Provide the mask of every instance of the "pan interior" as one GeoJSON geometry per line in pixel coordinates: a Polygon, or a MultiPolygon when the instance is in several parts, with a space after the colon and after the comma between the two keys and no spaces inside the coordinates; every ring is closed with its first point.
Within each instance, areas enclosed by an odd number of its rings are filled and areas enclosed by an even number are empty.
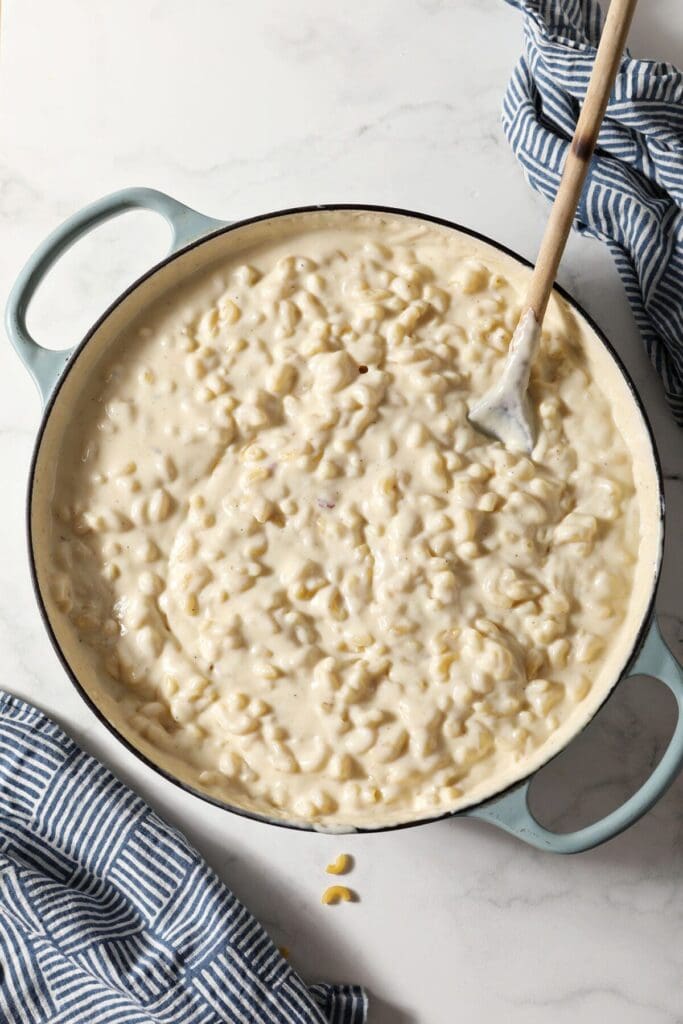
{"type": "MultiPolygon", "coordinates": [[[[298,821],[291,811],[264,806],[241,792],[227,795],[202,782],[199,770],[168,750],[164,751],[140,733],[122,713],[119,687],[103,677],[69,619],[55,604],[48,582],[52,568],[50,551],[51,507],[65,439],[86,400],[95,400],[88,384],[103,363],[109,360],[127,331],[152,309],[175,302],[178,294],[241,253],[246,261],[256,249],[310,233],[335,231],[339,226],[374,233],[387,221],[398,222],[408,231],[424,231],[425,220],[398,212],[341,208],[290,212],[241,224],[195,245],[163,265],[132,288],[101,320],[77,355],[47,411],[37,446],[31,492],[30,519],[32,558],[38,592],[53,638],[75,680],[116,733],[154,765],[194,790],[248,813],[310,827],[305,817],[298,821]]],[[[580,311],[558,301],[556,316],[574,316],[579,323],[586,362],[591,376],[609,396],[612,417],[631,458],[640,523],[640,544],[625,616],[590,691],[567,720],[559,725],[541,747],[500,773],[482,779],[440,813],[476,804],[531,773],[561,749],[594,715],[626,667],[649,613],[661,554],[661,497],[657,466],[649,431],[624,371],[580,311]]],[[[456,240],[464,258],[487,260],[504,274],[523,280],[527,271],[517,258],[482,240],[447,225],[431,224],[429,230],[447,233],[456,240]]],[[[400,823],[406,812],[376,809],[353,818],[327,816],[321,827],[379,827],[400,823]]],[[[407,815],[413,821],[437,816],[434,810],[425,809],[407,815]]]]}

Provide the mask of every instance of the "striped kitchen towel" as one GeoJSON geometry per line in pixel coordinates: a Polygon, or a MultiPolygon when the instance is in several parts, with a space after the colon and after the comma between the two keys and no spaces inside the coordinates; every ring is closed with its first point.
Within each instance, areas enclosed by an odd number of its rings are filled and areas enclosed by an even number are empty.
{"type": "Polygon", "coordinates": [[[340,985],[305,986],[260,925],[220,881],[186,840],[41,712],[11,695],[0,693],[0,1023],[5,1024],[123,1024],[360,1024],[366,1020],[367,1000],[362,988],[340,985]]]}
{"type": "MultiPolygon", "coordinates": [[[[611,250],[651,360],[662,379],[669,404],[678,423],[683,426],[683,74],[669,63],[633,59],[625,54],[607,110],[575,223],[579,231],[604,240],[611,250]]],[[[550,199],[555,197],[562,169],[591,72],[602,25],[602,13],[597,0],[507,0],[525,14],[524,53],[514,71],[504,98],[502,125],[530,184],[550,199]]]]}

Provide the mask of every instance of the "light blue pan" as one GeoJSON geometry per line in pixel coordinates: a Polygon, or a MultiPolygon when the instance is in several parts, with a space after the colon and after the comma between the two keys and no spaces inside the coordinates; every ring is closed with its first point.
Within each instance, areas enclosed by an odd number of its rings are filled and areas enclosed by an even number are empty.
{"type": "MultiPolygon", "coordinates": [[[[77,688],[95,713],[130,750],[156,770],[161,771],[121,736],[91,701],[69,665],[51,627],[38,585],[31,535],[31,502],[37,457],[44,429],[63,381],[95,331],[136,287],[167,265],[178,254],[196,248],[207,239],[249,222],[229,223],[204,216],[159,191],[131,187],[90,204],[56,229],[29,259],[10,294],[6,312],[6,326],[12,345],[35,381],[45,408],[35,447],[28,488],[28,524],[30,564],[35,592],[53,646],[77,688]],[[117,299],[78,346],[59,352],[41,347],[29,333],[26,322],[27,308],[46,272],[77,239],[107,219],[134,209],[152,210],[163,216],[173,230],[170,254],[117,299]]],[[[556,833],[541,826],[530,813],[528,796],[533,775],[502,793],[474,807],[459,812],[457,816],[480,818],[540,849],[558,853],[576,853],[597,846],[622,832],[650,809],[675,779],[683,761],[683,671],[664,643],[654,617],[654,601],[661,561],[660,549],[648,611],[628,657],[622,679],[639,674],[655,677],[667,685],[676,699],[678,717],[671,740],[660,762],[640,789],[612,813],[585,828],[567,833],[556,833]]],[[[526,260],[488,237],[450,222],[414,212],[383,207],[337,204],[304,209],[366,209],[417,217],[449,227],[482,240],[529,266],[526,260]]],[[[649,431],[653,458],[658,475],[663,528],[663,489],[658,457],[647,418],[628,374],[604,335],[580,306],[561,289],[557,290],[596,331],[624,375],[649,431]]],[[[161,772],[171,781],[204,799],[241,815],[247,812],[194,791],[167,773],[161,772]]],[[[248,814],[268,823],[297,828],[305,826],[248,814]]],[[[289,210],[250,219],[261,220],[296,212],[289,210]]],[[[390,826],[395,829],[425,823],[424,820],[390,826]]]]}

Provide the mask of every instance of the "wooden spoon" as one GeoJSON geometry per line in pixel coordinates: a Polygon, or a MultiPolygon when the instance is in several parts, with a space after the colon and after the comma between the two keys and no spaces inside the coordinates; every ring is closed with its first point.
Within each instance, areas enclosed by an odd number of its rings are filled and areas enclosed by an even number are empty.
{"type": "Polygon", "coordinates": [[[535,443],[534,421],[527,394],[531,366],[537,352],[543,319],[559,265],[573,221],[613,84],[619,67],[637,0],[612,0],[602,33],[584,103],[577,124],[556,197],[552,206],[520,318],[499,380],[469,411],[469,420],[477,428],[499,440],[509,449],[531,452],[535,443]]]}

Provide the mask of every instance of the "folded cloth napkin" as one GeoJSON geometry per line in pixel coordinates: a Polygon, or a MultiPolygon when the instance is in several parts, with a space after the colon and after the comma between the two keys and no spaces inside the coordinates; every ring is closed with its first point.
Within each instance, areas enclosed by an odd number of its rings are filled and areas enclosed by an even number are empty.
{"type": "MultiPolygon", "coordinates": [[[[683,426],[683,74],[669,63],[632,59],[628,54],[623,58],[606,114],[575,223],[579,231],[605,240],[613,255],[652,363],[663,380],[667,398],[677,422],[683,426]]],[[[511,78],[504,99],[502,126],[531,186],[553,200],[594,61],[603,19],[598,0],[507,0],[525,14],[524,53],[511,78]]]]}
{"type": "Polygon", "coordinates": [[[362,988],[320,984],[307,988],[260,925],[209,868],[182,835],[161,820],[142,799],[125,786],[41,712],[13,696],[0,692],[0,1023],[5,1024],[247,1024],[360,1024],[366,1020],[367,1002],[362,988]]]}

